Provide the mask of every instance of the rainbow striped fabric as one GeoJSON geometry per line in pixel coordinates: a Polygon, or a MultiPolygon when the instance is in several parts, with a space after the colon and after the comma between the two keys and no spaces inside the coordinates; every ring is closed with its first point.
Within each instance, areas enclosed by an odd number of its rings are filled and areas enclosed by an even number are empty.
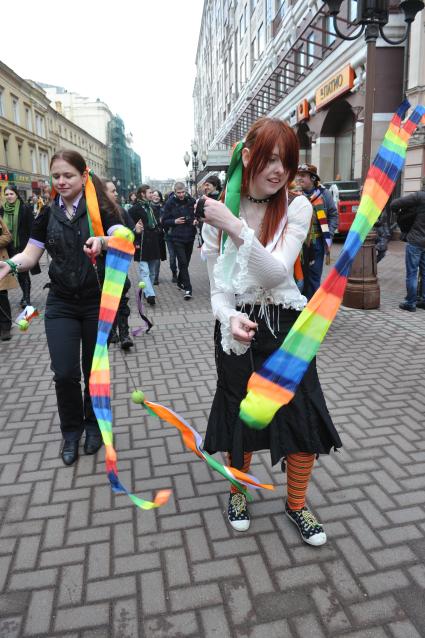
{"type": "Polygon", "coordinates": [[[128,491],[118,479],[117,456],[113,446],[110,371],[107,340],[116,315],[126,277],[134,251],[133,236],[132,232],[124,227],[120,227],[114,231],[108,243],[105,274],[100,306],[97,339],[92,364],[89,386],[93,408],[100,428],[105,448],[106,470],[113,492],[127,494],[134,503],[143,509],[150,509],[158,507],[167,501],[170,494],[169,490],[163,490],[158,492],[153,502],[141,499],[128,491]]]}
{"type": "Polygon", "coordinates": [[[248,392],[240,407],[240,417],[251,428],[262,429],[268,425],[279,408],[290,402],[311,361],[316,354],[336,314],[341,303],[352,263],[366,236],[380,215],[394,187],[404,164],[408,141],[420,122],[425,123],[425,108],[421,105],[416,107],[403,126],[402,121],[411,105],[405,100],[394,115],[373,163],[368,172],[358,210],[342,250],[336,264],[294,324],[280,348],[268,358],[259,372],[254,372],[250,377],[247,388],[248,392]]]}

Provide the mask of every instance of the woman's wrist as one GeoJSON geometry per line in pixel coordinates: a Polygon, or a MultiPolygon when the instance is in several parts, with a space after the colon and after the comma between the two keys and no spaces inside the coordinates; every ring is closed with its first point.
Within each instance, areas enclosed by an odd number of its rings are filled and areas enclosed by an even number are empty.
{"type": "Polygon", "coordinates": [[[3,261],[9,266],[10,270],[10,272],[13,276],[17,276],[19,271],[18,270],[18,264],[16,264],[12,259],[8,259],[3,261]]]}
{"type": "Polygon", "coordinates": [[[234,219],[229,220],[228,224],[226,224],[226,228],[223,228],[224,232],[234,237],[238,237],[243,227],[243,222],[239,219],[235,217],[232,218],[234,219]]]}

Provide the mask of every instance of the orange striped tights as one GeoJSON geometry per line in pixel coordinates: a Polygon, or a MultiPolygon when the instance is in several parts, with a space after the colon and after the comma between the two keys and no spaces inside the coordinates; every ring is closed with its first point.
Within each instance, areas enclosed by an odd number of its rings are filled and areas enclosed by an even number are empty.
{"type": "MultiPolygon", "coordinates": [[[[295,454],[289,454],[286,459],[287,469],[287,500],[289,508],[295,510],[301,510],[305,505],[306,494],[315,459],[315,454],[304,453],[300,452],[295,454]]],[[[244,462],[241,471],[245,472],[249,472],[252,456],[252,452],[246,452],[244,455],[244,462]]],[[[239,490],[233,484],[231,487],[231,493],[235,493],[239,490]]],[[[231,458],[228,454],[228,461],[231,466],[231,458]]]]}

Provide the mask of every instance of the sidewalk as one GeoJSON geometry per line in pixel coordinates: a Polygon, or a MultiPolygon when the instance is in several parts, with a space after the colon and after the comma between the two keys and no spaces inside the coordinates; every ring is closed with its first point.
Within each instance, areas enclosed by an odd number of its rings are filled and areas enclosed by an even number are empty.
{"type": "MultiPolygon", "coordinates": [[[[320,376],[329,408],[344,445],[342,452],[318,459],[309,493],[309,502],[324,525],[330,541],[320,549],[303,544],[294,526],[282,515],[284,477],[278,467],[271,469],[267,453],[256,454],[251,472],[262,480],[275,482],[276,492],[255,493],[250,532],[239,536],[228,526],[225,515],[228,484],[185,448],[176,429],[146,414],[128,399],[133,387],[117,345],[111,348],[116,443],[121,481],[142,498],[150,499],[159,488],[172,488],[170,503],[156,511],[139,511],[126,496],[113,496],[106,478],[102,451],[95,458],[82,455],[76,465],[66,469],[59,457],[60,434],[48,354],[42,320],[35,320],[26,334],[14,330],[13,340],[0,345],[0,638],[36,637],[97,638],[320,638],[325,637],[376,638],[419,638],[425,635],[425,513],[424,360],[425,310],[409,313],[397,309],[404,295],[404,243],[393,243],[380,265],[381,307],[377,312],[341,309],[318,356],[320,376]]],[[[162,263],[157,305],[147,310],[155,325],[150,333],[136,339],[137,346],[126,356],[135,382],[150,400],[158,400],[178,412],[203,434],[215,384],[212,329],[206,270],[196,251],[192,265],[194,299],[186,302],[172,283],[167,263],[162,263]]],[[[43,256],[43,274],[34,278],[33,303],[44,309],[46,262],[43,256]]],[[[10,294],[15,317],[19,292],[10,294]]],[[[138,326],[133,309],[131,322],[138,326]]],[[[133,266],[132,281],[138,280],[133,266]]]]}

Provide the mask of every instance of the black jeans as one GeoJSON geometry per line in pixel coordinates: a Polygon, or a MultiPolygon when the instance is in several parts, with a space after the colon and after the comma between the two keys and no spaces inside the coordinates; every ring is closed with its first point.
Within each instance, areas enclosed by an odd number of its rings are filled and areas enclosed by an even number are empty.
{"type": "Polygon", "coordinates": [[[10,330],[12,325],[11,318],[11,309],[8,297],[8,291],[3,289],[0,293],[0,329],[6,330],[10,330]]]}
{"type": "Polygon", "coordinates": [[[93,410],[89,393],[89,378],[96,341],[98,317],[100,301],[98,297],[84,300],[63,299],[50,291],[46,302],[45,325],[47,339],[51,360],[51,368],[54,373],[54,378],[61,431],[64,439],[70,441],[75,441],[79,440],[84,430],[89,433],[100,434],[99,427],[93,410]],[[84,375],[84,392],[81,391],[81,367],[84,375]],[[80,363],[80,347],[83,351],[80,363]]]}
{"type": "Polygon", "coordinates": [[[181,242],[173,240],[173,243],[177,259],[179,269],[178,278],[178,283],[182,285],[185,291],[189,291],[192,292],[192,287],[189,275],[189,265],[193,249],[193,242],[181,242]]]}

